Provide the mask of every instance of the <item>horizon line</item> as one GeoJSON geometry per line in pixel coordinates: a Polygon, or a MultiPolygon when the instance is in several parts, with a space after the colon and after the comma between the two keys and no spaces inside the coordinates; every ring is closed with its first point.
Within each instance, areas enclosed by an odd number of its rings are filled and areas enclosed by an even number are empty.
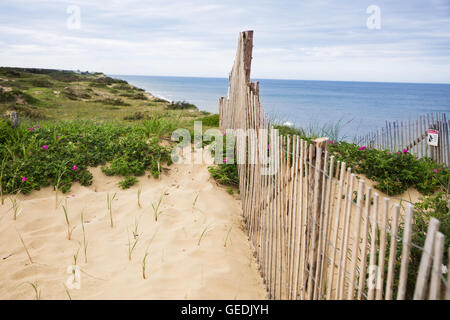
{"type": "MultiPolygon", "coordinates": [[[[251,81],[266,80],[289,81],[306,81],[329,82],[346,82],[369,83],[377,83],[400,84],[423,84],[428,85],[426,84],[433,85],[450,85],[450,82],[415,82],[393,81],[378,81],[356,80],[335,80],[313,79],[305,79],[283,78],[275,78],[255,77],[251,77],[251,81]]],[[[228,79],[228,77],[207,76],[175,75],[158,75],[128,74],[124,74],[104,73],[105,75],[116,76],[127,76],[150,77],[163,77],[186,78],[223,79],[228,79]]]]}
{"type": "MultiPolygon", "coordinates": [[[[120,76],[159,77],[168,77],[191,78],[221,79],[228,79],[228,77],[208,76],[177,75],[170,75],[132,74],[123,74],[109,73],[102,71],[93,71],[77,69],[71,69],[48,67],[30,67],[8,66],[0,66],[0,67],[11,68],[36,69],[50,70],[69,71],[78,72],[76,71],[95,73],[97,72],[112,76],[120,76]]],[[[329,82],[345,82],[368,83],[376,83],[399,84],[414,84],[437,85],[450,85],[450,82],[416,82],[394,81],[379,81],[357,80],[337,80],[315,79],[305,79],[283,78],[275,78],[255,77],[251,77],[252,81],[265,80],[297,81],[306,81],[329,82]]]]}

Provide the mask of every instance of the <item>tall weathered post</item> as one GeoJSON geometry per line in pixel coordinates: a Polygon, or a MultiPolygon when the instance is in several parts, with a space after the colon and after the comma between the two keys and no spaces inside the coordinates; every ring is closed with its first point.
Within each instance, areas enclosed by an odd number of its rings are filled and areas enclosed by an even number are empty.
{"type": "Polygon", "coordinates": [[[18,112],[14,112],[16,111],[12,112],[11,111],[10,117],[11,125],[13,128],[17,128],[19,123],[19,117],[18,112]]]}

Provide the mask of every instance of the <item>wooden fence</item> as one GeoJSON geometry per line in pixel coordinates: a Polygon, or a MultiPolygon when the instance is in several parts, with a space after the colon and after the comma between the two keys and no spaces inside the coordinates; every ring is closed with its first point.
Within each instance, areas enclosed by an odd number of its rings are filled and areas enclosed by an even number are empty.
{"type": "Polygon", "coordinates": [[[442,163],[448,166],[450,162],[450,139],[449,132],[450,122],[448,121],[445,113],[429,113],[415,120],[386,122],[385,126],[372,133],[355,139],[354,142],[367,147],[396,152],[406,149],[420,158],[425,157],[431,158],[437,162],[442,163]],[[427,142],[427,134],[429,129],[438,131],[438,146],[429,145],[427,142]]]}
{"type": "Polygon", "coordinates": [[[238,160],[245,159],[244,163],[237,162],[244,219],[270,299],[433,299],[450,298],[450,277],[443,277],[444,235],[439,232],[439,221],[431,218],[423,248],[411,242],[413,230],[414,211],[411,205],[404,208],[388,198],[381,199],[363,180],[356,177],[344,162],[337,161],[327,153],[327,138],[317,139],[311,145],[297,136],[279,136],[271,129],[269,136],[261,129],[269,129],[269,121],[260,104],[258,83],[250,83],[250,70],[252,55],[253,31],[248,31],[240,34],[235,62],[230,75],[229,97],[219,99],[221,131],[229,131],[240,129],[253,131],[245,139],[236,139],[236,152],[238,160]],[[415,273],[409,261],[418,256],[420,264],[415,273]],[[257,163],[262,154],[269,157],[267,164],[257,163]],[[275,168],[271,173],[268,167],[275,168]]]}

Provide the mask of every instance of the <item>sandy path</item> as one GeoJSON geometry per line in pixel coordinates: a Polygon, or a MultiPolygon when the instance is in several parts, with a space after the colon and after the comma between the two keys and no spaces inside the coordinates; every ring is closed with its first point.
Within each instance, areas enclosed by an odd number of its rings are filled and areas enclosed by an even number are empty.
{"type": "Polygon", "coordinates": [[[67,239],[66,226],[62,208],[55,209],[55,193],[50,187],[21,198],[20,205],[22,212],[14,222],[9,199],[0,208],[0,299],[34,299],[35,294],[29,283],[37,281],[43,299],[68,299],[64,286],[70,276],[67,269],[73,262],[73,256],[81,246],[77,264],[81,269],[81,288],[69,290],[72,299],[266,299],[266,293],[247,237],[242,228],[240,203],[211,180],[206,165],[172,165],[159,181],[146,177],[141,177],[142,193],[142,209],[137,204],[137,186],[125,191],[117,187],[118,177],[105,177],[97,167],[91,170],[94,175],[94,184],[89,187],[74,185],[70,193],[61,197],[67,199],[70,221],[75,228],[71,240],[67,239]],[[136,220],[138,224],[139,240],[130,262],[128,258],[128,229],[131,239],[136,220]],[[83,238],[79,214],[84,210],[85,227],[88,244],[86,264],[81,242],[83,238]],[[112,205],[115,227],[110,227],[106,198],[108,192],[117,196],[112,205]],[[151,204],[157,201],[163,195],[161,207],[163,213],[155,223],[151,204]],[[34,263],[30,264],[16,230],[20,232],[30,252],[34,263]],[[149,254],[147,261],[147,280],[142,277],[142,262],[147,246],[149,254]],[[209,230],[203,237],[199,246],[197,241],[205,228],[209,230]],[[231,227],[226,247],[224,242],[231,227]],[[195,209],[192,204],[198,194],[195,209]]]}

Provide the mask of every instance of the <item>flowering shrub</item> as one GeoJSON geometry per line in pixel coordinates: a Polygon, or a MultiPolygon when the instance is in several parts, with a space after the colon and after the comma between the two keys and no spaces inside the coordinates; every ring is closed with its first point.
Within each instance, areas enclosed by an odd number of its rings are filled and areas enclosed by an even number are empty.
{"type": "Polygon", "coordinates": [[[374,187],[389,195],[395,195],[403,193],[410,187],[414,187],[420,192],[425,195],[431,194],[438,190],[442,185],[442,181],[449,181],[450,177],[450,170],[442,165],[437,164],[430,159],[418,159],[413,155],[409,153],[407,149],[393,154],[387,151],[383,151],[362,147],[344,142],[328,145],[329,150],[338,160],[345,161],[355,172],[364,174],[370,179],[375,180],[378,184],[374,187]]]}
{"type": "MultiPolygon", "coordinates": [[[[23,193],[29,193],[32,189],[38,190],[42,187],[53,185],[63,192],[69,191],[73,182],[78,182],[85,186],[92,184],[92,176],[87,168],[91,166],[105,165],[108,161],[110,165],[101,169],[108,175],[122,175],[126,177],[133,175],[141,175],[149,169],[153,176],[158,176],[161,169],[160,162],[170,162],[170,150],[159,145],[157,139],[149,140],[138,125],[134,127],[120,124],[75,121],[41,124],[37,126],[27,126],[23,125],[13,129],[6,121],[0,120],[0,161],[3,163],[0,174],[3,193],[14,193],[20,190],[23,193]]],[[[129,186],[132,180],[129,178],[125,186],[129,186]]]]}

